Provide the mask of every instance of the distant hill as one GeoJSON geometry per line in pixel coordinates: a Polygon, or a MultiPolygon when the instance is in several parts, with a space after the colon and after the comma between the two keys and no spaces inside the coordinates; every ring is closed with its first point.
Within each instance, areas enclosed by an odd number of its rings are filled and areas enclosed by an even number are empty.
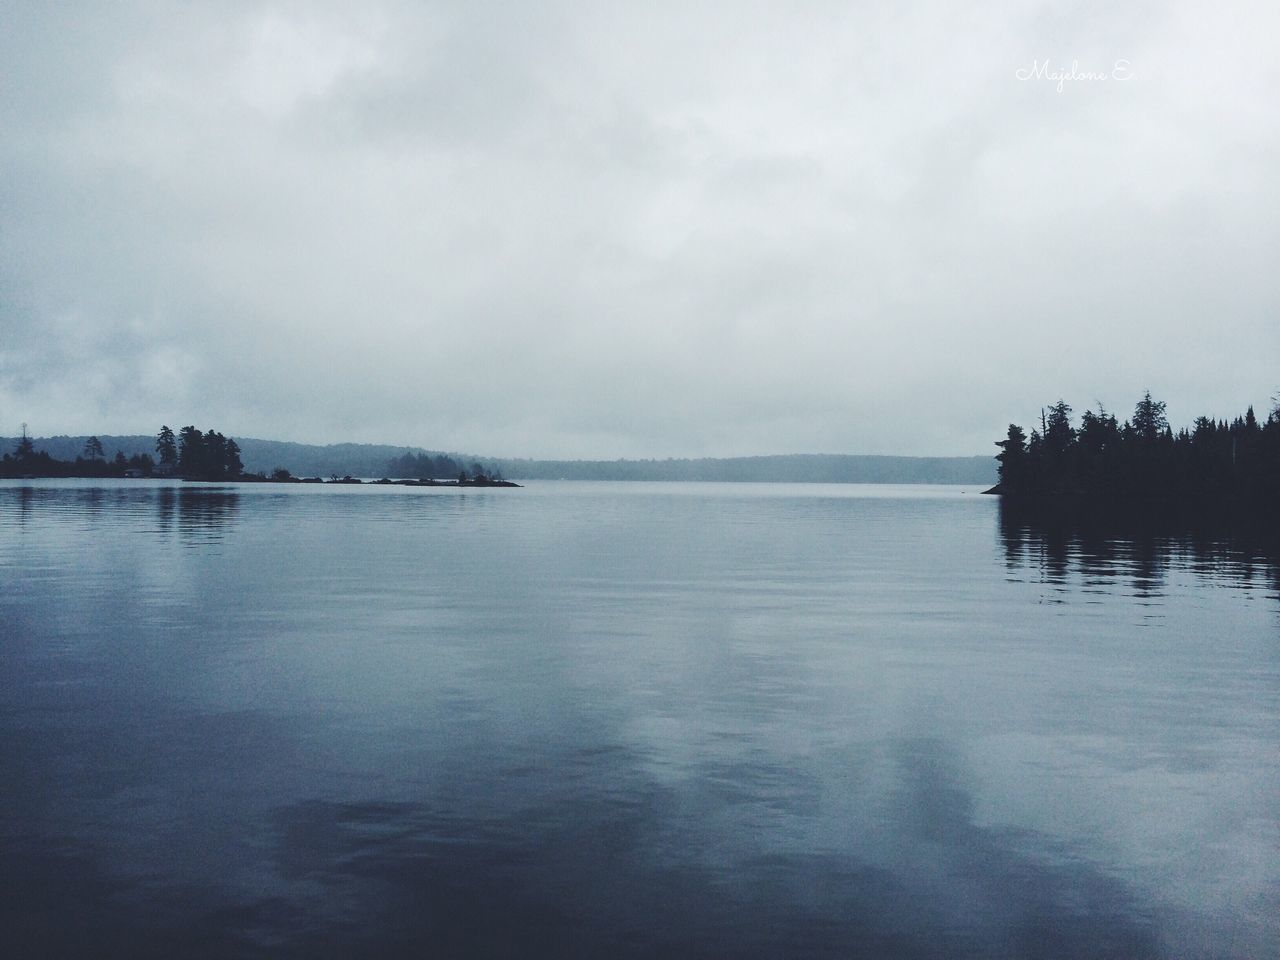
{"type": "MultiPolygon", "coordinates": [[[[533,479],[766,482],[958,483],[990,485],[996,483],[996,461],[990,457],[920,457],[808,454],[723,458],[594,461],[571,460],[497,459],[453,452],[445,454],[469,465],[474,461],[497,466],[503,476],[515,480],[533,479]]],[[[297,476],[349,475],[360,477],[380,477],[387,473],[389,461],[406,453],[438,455],[444,453],[419,447],[351,443],[316,445],[236,437],[246,471],[264,473],[283,466],[297,476]]],[[[128,456],[145,453],[155,456],[155,437],[139,435],[99,435],[107,458],[112,458],[118,449],[128,456]]],[[[61,460],[73,460],[83,452],[87,436],[33,438],[35,448],[61,460]]],[[[18,438],[0,438],[0,452],[13,452],[18,438]]]]}
{"type": "Polygon", "coordinates": [[[409,452],[417,454],[432,452],[418,447],[347,443],[324,445],[314,445],[247,438],[242,440],[237,438],[247,470],[269,472],[279,465],[287,468],[296,476],[317,476],[346,475],[377,478],[386,475],[388,461],[409,452]]]}
{"type": "Polygon", "coordinates": [[[503,475],[515,479],[648,480],[755,482],[909,483],[967,483],[992,485],[996,479],[996,464],[992,457],[917,457],[854,455],[799,454],[730,458],[592,461],[496,460],[503,475]]]}

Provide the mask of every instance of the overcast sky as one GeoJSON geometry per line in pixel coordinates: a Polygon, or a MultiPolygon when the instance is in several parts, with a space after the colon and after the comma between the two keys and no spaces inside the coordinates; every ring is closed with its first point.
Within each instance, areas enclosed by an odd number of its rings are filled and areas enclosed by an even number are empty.
{"type": "Polygon", "coordinates": [[[1079,410],[1098,401],[1127,416],[1144,388],[1168,402],[1171,421],[1268,409],[1280,383],[1280,5],[1269,3],[845,3],[819,3],[110,3],[0,2],[0,433],[133,433],[192,423],[233,435],[317,442],[390,442],[500,456],[597,457],[826,452],[918,454],[986,454],[1011,419],[1030,425],[1042,405],[1063,396],[1079,410]]]}

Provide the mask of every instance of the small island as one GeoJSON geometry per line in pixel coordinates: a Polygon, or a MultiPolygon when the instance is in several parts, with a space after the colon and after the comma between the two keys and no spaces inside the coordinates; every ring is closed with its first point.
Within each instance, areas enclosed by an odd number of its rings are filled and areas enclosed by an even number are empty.
{"type": "Polygon", "coordinates": [[[1154,400],[1148,391],[1136,405],[1132,418],[1122,422],[1100,405],[1098,411],[1084,411],[1077,428],[1072,422],[1072,407],[1062,400],[1042,411],[1039,431],[1033,428],[1029,437],[1020,425],[1010,424],[999,454],[999,483],[986,492],[1020,500],[1165,501],[1244,504],[1273,513],[1280,509],[1280,402],[1262,423],[1251,408],[1229,422],[1202,416],[1175,433],[1166,419],[1166,402],[1154,400]]]}
{"type": "MultiPolygon", "coordinates": [[[[15,449],[0,456],[0,479],[74,478],[167,479],[210,482],[303,483],[361,484],[368,481],[348,475],[297,477],[287,468],[279,465],[269,472],[246,472],[237,441],[215,430],[204,431],[190,424],[176,433],[167,425],[162,426],[155,439],[155,458],[146,452],[128,457],[120,450],[110,460],[99,437],[88,437],[82,453],[74,461],[54,459],[47,451],[37,450],[25,423],[15,449]]],[[[407,453],[388,461],[383,478],[369,482],[384,485],[473,487],[520,487],[517,483],[502,478],[500,471],[473,461],[469,469],[450,456],[407,453]]]]}

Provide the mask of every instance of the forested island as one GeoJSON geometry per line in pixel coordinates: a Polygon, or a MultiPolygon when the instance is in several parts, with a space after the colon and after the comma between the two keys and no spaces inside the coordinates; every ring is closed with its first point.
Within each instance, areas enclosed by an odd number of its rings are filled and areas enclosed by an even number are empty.
{"type": "MultiPolygon", "coordinates": [[[[165,424],[151,442],[156,454],[135,452],[129,456],[119,449],[108,459],[103,442],[96,436],[86,437],[81,452],[72,460],[59,460],[46,451],[37,449],[24,424],[21,437],[15,441],[13,450],[0,456],[0,478],[167,478],[201,481],[356,484],[365,482],[349,474],[333,473],[327,481],[320,476],[298,477],[283,465],[253,473],[245,470],[238,442],[215,430],[204,431],[192,425],[175,432],[165,424]]],[[[379,465],[383,484],[514,487],[519,485],[502,479],[499,469],[472,462],[469,469],[453,458],[443,455],[415,454],[410,452],[379,465]]]]}
{"type": "Polygon", "coordinates": [[[1175,433],[1166,419],[1166,402],[1154,400],[1148,391],[1137,403],[1132,418],[1122,422],[1103,408],[1082,413],[1078,426],[1072,423],[1072,407],[1062,400],[1042,411],[1040,428],[1027,435],[1021,426],[1010,424],[1005,439],[998,441],[999,483],[989,492],[1020,499],[1083,498],[1103,500],[1169,500],[1257,504],[1274,512],[1280,504],[1280,404],[1260,423],[1252,408],[1230,421],[1201,417],[1175,433]]]}

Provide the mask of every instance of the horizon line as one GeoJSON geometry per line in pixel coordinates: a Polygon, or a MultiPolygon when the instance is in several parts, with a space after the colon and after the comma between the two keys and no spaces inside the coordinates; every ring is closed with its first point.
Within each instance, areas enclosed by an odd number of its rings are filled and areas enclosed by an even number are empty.
{"type": "MultiPolygon", "coordinates": [[[[368,441],[345,440],[322,443],[240,435],[224,434],[230,439],[267,443],[277,443],[322,449],[340,446],[376,447],[468,457],[480,460],[579,463],[661,462],[669,461],[740,460],[798,457],[854,457],[888,459],[941,460],[987,459],[987,455],[982,453],[960,454],[915,454],[806,451],[721,455],[698,454],[694,455],[606,456],[577,457],[559,456],[497,456],[411,444],[368,441]]],[[[41,436],[27,434],[33,443],[43,440],[86,440],[90,437],[109,438],[153,438],[153,434],[141,433],[60,433],[41,436]]],[[[18,435],[0,438],[5,441],[20,439],[18,435]]]]}

